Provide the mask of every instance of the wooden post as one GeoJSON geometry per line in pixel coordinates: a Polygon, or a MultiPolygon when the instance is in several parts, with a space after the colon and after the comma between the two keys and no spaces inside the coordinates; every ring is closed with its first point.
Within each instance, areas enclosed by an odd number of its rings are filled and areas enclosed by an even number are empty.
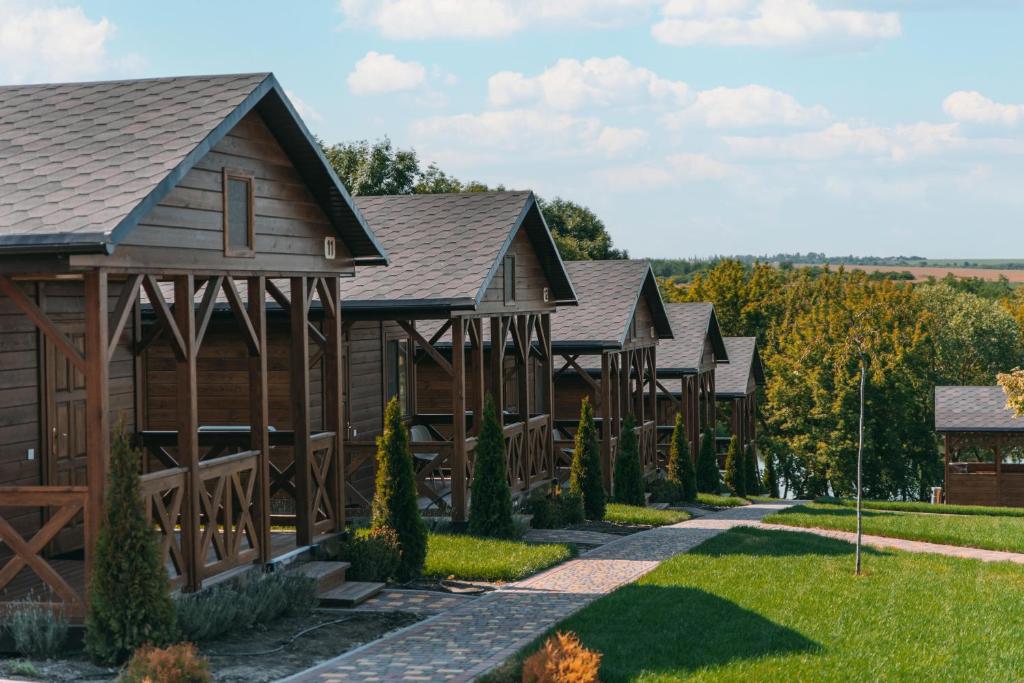
{"type": "MultiPolygon", "coordinates": [[[[653,439],[649,443],[655,452],[648,455],[655,468],[659,467],[657,454],[658,446],[658,420],[657,405],[658,401],[657,392],[657,376],[656,347],[651,347],[649,354],[649,398],[650,420],[654,421],[653,428],[653,439]]],[[[666,463],[667,461],[667,451],[666,453],[666,463]]]]}
{"type": "Polygon", "coordinates": [[[944,479],[943,483],[945,488],[944,493],[944,500],[949,501],[950,499],[950,455],[951,457],[949,438],[948,434],[943,433],[944,461],[944,479]]]}
{"type": "MultiPolygon", "coordinates": [[[[193,275],[181,275],[174,278],[174,320],[183,343],[183,348],[177,360],[176,373],[177,395],[177,439],[179,464],[189,470],[187,498],[183,503],[182,522],[182,544],[186,567],[186,586],[188,590],[197,591],[202,587],[202,569],[205,564],[205,558],[201,556],[201,526],[200,489],[202,485],[199,468],[197,351],[196,345],[194,309],[195,303],[195,283],[193,275]]],[[[209,519],[206,524],[217,524],[217,519],[209,519]]]]}
{"type": "Polygon", "coordinates": [[[546,442],[548,469],[549,475],[552,479],[556,477],[556,460],[554,448],[554,360],[552,349],[551,328],[550,314],[542,314],[541,319],[541,328],[543,335],[543,361],[541,369],[541,376],[536,380],[543,383],[544,391],[544,404],[543,409],[547,412],[548,424],[548,437],[546,442]]]}
{"type": "Polygon", "coordinates": [[[505,404],[503,392],[503,368],[505,344],[505,337],[503,321],[501,316],[492,316],[490,320],[491,358],[491,391],[500,425],[504,426],[504,412],[505,404]]]}
{"type": "Polygon", "coordinates": [[[532,441],[529,437],[528,425],[531,414],[531,403],[529,374],[530,358],[530,340],[532,329],[529,316],[525,315],[518,315],[513,319],[517,329],[516,339],[518,339],[516,352],[517,374],[517,401],[520,420],[523,424],[523,437],[521,443],[520,461],[523,465],[523,475],[522,490],[529,491],[531,484],[530,464],[533,458],[531,450],[532,441]]]}
{"type": "MultiPolygon", "coordinates": [[[[334,509],[334,531],[340,532],[345,529],[346,499],[345,473],[347,468],[344,450],[345,437],[344,400],[344,375],[341,302],[340,293],[340,277],[332,276],[324,279],[328,296],[332,299],[333,306],[325,306],[326,335],[327,339],[324,357],[324,371],[325,429],[335,433],[334,461],[330,468],[330,475],[327,484],[330,488],[328,494],[332,500],[334,509]]],[[[411,381],[410,391],[414,389],[416,381],[411,381]]]]}
{"type": "Polygon", "coordinates": [[[308,307],[308,280],[304,277],[293,277],[290,282],[291,294],[290,308],[291,340],[290,351],[291,413],[294,436],[293,454],[296,495],[296,541],[299,546],[307,546],[312,543],[313,535],[314,512],[312,508],[312,486],[309,461],[310,439],[310,401],[308,307]]]}
{"type": "Polygon", "coordinates": [[[247,278],[247,305],[249,318],[255,333],[258,347],[256,351],[250,350],[248,360],[249,405],[250,425],[250,449],[259,451],[255,512],[259,549],[258,560],[263,563],[269,562],[271,558],[270,460],[268,389],[268,356],[267,323],[265,299],[266,291],[264,276],[247,278]]]}
{"type": "Polygon", "coordinates": [[[455,524],[464,524],[467,520],[467,487],[465,399],[465,352],[464,348],[465,326],[465,319],[457,315],[452,320],[451,334],[452,338],[452,418],[453,422],[452,439],[451,485],[452,519],[455,524]]]}
{"type": "Polygon", "coordinates": [[[486,377],[482,318],[474,318],[469,321],[472,350],[472,394],[474,401],[472,434],[477,436],[480,432],[483,418],[485,400],[485,375],[486,377]]]}
{"type": "Polygon", "coordinates": [[[109,408],[108,302],[107,272],[97,269],[86,274],[84,279],[85,329],[85,379],[86,395],[85,404],[88,504],[84,536],[86,581],[91,575],[93,556],[93,545],[96,541],[104,506],[104,497],[109,461],[110,439],[109,408]]]}
{"type": "Polygon", "coordinates": [[[612,394],[613,384],[610,353],[605,352],[601,354],[601,380],[600,387],[602,395],[599,400],[600,415],[602,422],[601,457],[602,469],[605,491],[610,495],[612,488],[612,468],[611,449],[612,427],[612,394]]]}

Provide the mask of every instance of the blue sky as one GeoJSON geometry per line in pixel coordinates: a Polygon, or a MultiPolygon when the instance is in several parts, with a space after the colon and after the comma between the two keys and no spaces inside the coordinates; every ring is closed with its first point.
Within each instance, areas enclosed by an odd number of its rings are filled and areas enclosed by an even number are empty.
{"type": "Polygon", "coordinates": [[[1019,75],[1024,61],[1024,2],[1008,0],[347,0],[327,2],[150,2],[0,0],[0,82],[13,83],[273,70],[313,131],[329,142],[387,136],[458,177],[571,198],[592,207],[606,222],[616,242],[636,256],[682,256],[790,251],[943,257],[1024,257],[1024,92],[1019,75]]]}

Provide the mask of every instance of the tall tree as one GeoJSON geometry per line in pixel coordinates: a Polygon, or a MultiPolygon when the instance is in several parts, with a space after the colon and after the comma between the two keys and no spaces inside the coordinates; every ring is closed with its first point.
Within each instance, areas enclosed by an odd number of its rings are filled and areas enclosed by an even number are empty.
{"type": "Polygon", "coordinates": [[[515,536],[515,526],[513,521],[511,493],[507,478],[505,458],[505,441],[502,429],[498,421],[492,397],[488,393],[476,448],[469,516],[469,532],[475,535],[502,538],[511,538],[515,536]]]}
{"type": "Polygon", "coordinates": [[[604,518],[606,507],[606,501],[602,478],[601,462],[598,444],[596,425],[594,419],[593,409],[588,397],[583,397],[581,404],[580,419],[575,437],[573,456],[570,469],[569,489],[571,493],[582,497],[586,518],[592,520],[599,520],[604,518]]]}
{"type": "Polygon", "coordinates": [[[420,175],[419,162],[414,149],[395,149],[388,137],[372,142],[365,140],[341,143],[323,148],[326,157],[345,186],[352,195],[408,194],[413,192],[420,175]]]}
{"type": "Polygon", "coordinates": [[[622,424],[622,433],[619,439],[613,482],[614,496],[616,502],[639,506],[643,506],[646,502],[643,481],[643,473],[640,459],[638,439],[635,432],[636,420],[632,414],[628,414],[622,424]]]}
{"type": "Polygon", "coordinates": [[[592,210],[580,204],[558,197],[548,201],[541,201],[541,206],[544,217],[563,259],[568,260],[603,260],[628,258],[628,252],[613,248],[612,239],[603,222],[592,210]]]}
{"type": "Polygon", "coordinates": [[[718,493],[721,481],[715,450],[715,440],[713,432],[708,430],[701,435],[696,467],[696,481],[698,491],[702,493],[718,493]]]}
{"type": "Polygon", "coordinates": [[[682,500],[690,502],[696,500],[697,488],[696,476],[685,428],[685,422],[682,411],[677,411],[671,441],[667,466],[667,480],[676,486],[682,494],[682,500]]]}

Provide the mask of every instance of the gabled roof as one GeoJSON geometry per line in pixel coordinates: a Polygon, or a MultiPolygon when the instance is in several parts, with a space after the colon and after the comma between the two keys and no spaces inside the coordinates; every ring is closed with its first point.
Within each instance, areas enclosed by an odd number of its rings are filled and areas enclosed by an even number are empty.
{"type": "Polygon", "coordinates": [[[178,181],[251,110],[259,111],[359,264],[386,263],[387,257],[272,73],[183,77],[118,81],[0,87],[0,252],[110,253],[150,209],[168,194],[178,181]]]}
{"type": "Polygon", "coordinates": [[[651,310],[656,331],[660,339],[672,338],[673,330],[669,322],[653,272],[647,260],[608,260],[604,261],[572,261],[565,264],[578,294],[578,307],[562,310],[552,317],[552,347],[559,352],[580,352],[622,348],[626,341],[633,315],[641,298],[645,298],[651,310]]]}
{"type": "Polygon", "coordinates": [[[717,398],[734,398],[741,397],[747,394],[750,379],[752,375],[756,386],[763,386],[765,382],[763,368],[756,345],[756,337],[725,337],[723,341],[728,357],[728,362],[717,364],[715,370],[715,393],[717,398]]]}
{"type": "Polygon", "coordinates": [[[667,312],[674,334],[673,341],[659,345],[657,356],[658,374],[668,377],[697,373],[700,368],[706,341],[710,342],[717,362],[727,362],[731,360],[725,347],[714,309],[713,304],[705,302],[671,303],[666,305],[667,312]]]}
{"type": "Polygon", "coordinates": [[[357,277],[343,284],[343,306],[347,311],[370,312],[433,310],[444,316],[453,309],[472,310],[479,304],[519,229],[526,232],[551,285],[554,301],[574,305],[576,295],[532,191],[502,192],[372,196],[356,196],[356,204],[388,251],[392,260],[390,268],[360,271],[357,277]]]}
{"type": "Polygon", "coordinates": [[[935,386],[935,429],[939,432],[1024,432],[1024,418],[1016,417],[1011,409],[1006,408],[1007,398],[1002,388],[998,386],[935,386]]]}

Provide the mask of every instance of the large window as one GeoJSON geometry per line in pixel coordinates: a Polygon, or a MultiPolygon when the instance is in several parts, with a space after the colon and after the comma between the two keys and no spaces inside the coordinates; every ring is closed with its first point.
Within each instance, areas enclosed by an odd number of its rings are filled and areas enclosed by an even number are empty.
{"type": "Polygon", "coordinates": [[[404,417],[410,414],[409,390],[408,386],[409,376],[409,359],[408,355],[409,345],[406,339],[393,339],[386,341],[387,402],[397,395],[404,417]]]}
{"type": "Polygon", "coordinates": [[[504,304],[513,304],[516,300],[516,279],[515,256],[511,255],[504,257],[503,264],[504,304]]]}
{"type": "Polygon", "coordinates": [[[254,180],[252,175],[239,171],[224,169],[223,173],[224,203],[224,250],[226,256],[254,257],[254,180]]]}

